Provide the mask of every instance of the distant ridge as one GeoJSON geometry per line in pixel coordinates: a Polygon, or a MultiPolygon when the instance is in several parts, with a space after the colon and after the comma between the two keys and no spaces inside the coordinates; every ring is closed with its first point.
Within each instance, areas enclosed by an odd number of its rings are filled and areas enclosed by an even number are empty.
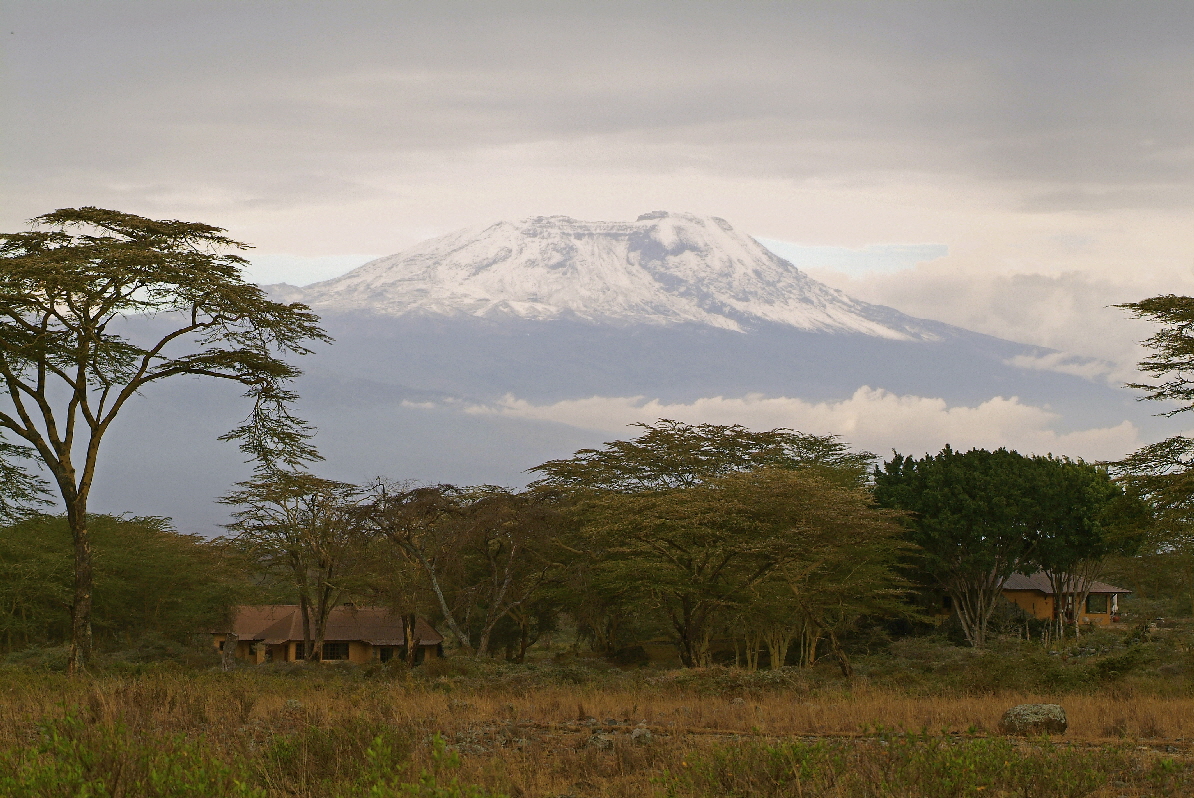
{"type": "Polygon", "coordinates": [[[389,316],[424,314],[536,320],[566,319],[633,324],[694,323],[738,331],[773,322],[807,331],[862,334],[897,340],[936,340],[948,326],[909,317],[890,308],[860,302],[813,279],[721,218],[655,211],[630,222],[586,222],[563,216],[541,216],[450,233],[366,264],[340,277],[298,289],[291,286],[273,286],[276,296],[302,300],[320,312],[367,312],[389,316]]]}

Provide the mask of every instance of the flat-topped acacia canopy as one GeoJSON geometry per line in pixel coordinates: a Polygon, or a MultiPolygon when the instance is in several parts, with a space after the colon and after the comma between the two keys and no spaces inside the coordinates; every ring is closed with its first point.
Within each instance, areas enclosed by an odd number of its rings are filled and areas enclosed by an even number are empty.
{"type": "Polygon", "coordinates": [[[0,378],[8,401],[0,413],[0,429],[19,437],[47,468],[63,500],[75,543],[75,586],[72,610],[71,669],[79,671],[90,657],[91,553],[86,524],[87,504],[102,438],[131,396],[154,383],[182,374],[232,380],[245,386],[254,407],[244,423],[222,437],[239,440],[242,450],[259,461],[293,464],[319,457],[310,445],[307,425],[288,411],[296,395],[286,387],[300,372],[282,357],[308,353],[307,342],[329,339],[305,305],[276,303],[240,275],[246,260],[234,253],[248,246],[225,236],[223,229],[199,223],[151,219],[111,210],[85,207],[58,210],[35,218],[28,232],[0,234],[0,378]],[[149,314],[168,321],[166,331],[148,342],[135,342],[116,330],[116,320],[149,314]]]}

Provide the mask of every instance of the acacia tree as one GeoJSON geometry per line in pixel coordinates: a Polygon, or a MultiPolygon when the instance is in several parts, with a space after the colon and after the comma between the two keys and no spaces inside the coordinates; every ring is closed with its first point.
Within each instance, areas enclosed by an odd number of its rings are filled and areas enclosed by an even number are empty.
{"type": "MultiPolygon", "coordinates": [[[[1156,519],[1154,545],[1161,548],[1189,551],[1194,547],[1194,438],[1178,435],[1144,447],[1111,466],[1114,472],[1153,507],[1156,519]]],[[[1164,295],[1116,306],[1128,310],[1133,316],[1159,323],[1162,328],[1142,343],[1152,352],[1139,364],[1140,370],[1154,379],[1150,382],[1133,383],[1128,386],[1145,392],[1142,400],[1174,403],[1159,416],[1176,416],[1194,409],[1194,297],[1164,295]]]]}
{"type": "Polygon", "coordinates": [[[359,521],[357,505],[361,492],[356,486],[320,478],[304,472],[282,469],[260,469],[253,479],[236,484],[238,489],[218,501],[240,508],[233,512],[234,521],[226,527],[235,533],[234,542],[265,568],[287,571],[298,598],[303,624],[305,660],[321,659],[328,617],[346,593],[356,587],[367,559],[368,531],[359,521]]]}
{"type": "Polygon", "coordinates": [[[558,525],[559,514],[549,494],[534,492],[514,492],[492,486],[486,486],[469,492],[464,510],[455,518],[458,540],[458,551],[463,555],[467,579],[462,587],[468,596],[468,606],[476,611],[477,653],[490,654],[490,643],[496,625],[504,618],[518,615],[519,611],[528,608],[544,586],[554,581],[564,566],[553,555],[552,539],[558,525]]]}
{"type": "MultiPolygon", "coordinates": [[[[376,535],[386,540],[424,575],[441,615],[461,648],[467,651],[473,650],[466,623],[463,628],[457,621],[457,609],[449,604],[445,583],[448,573],[458,562],[453,553],[453,538],[449,523],[460,510],[456,487],[448,485],[422,486],[397,485],[380,481],[375,485],[373,499],[362,507],[363,518],[376,535]]],[[[416,616],[410,611],[404,617],[407,664],[414,664],[415,651],[414,632],[416,616]]]]}
{"type": "Polygon", "coordinates": [[[633,439],[608,442],[600,449],[580,449],[571,458],[549,461],[529,470],[540,476],[531,487],[559,491],[572,507],[568,514],[572,522],[570,545],[575,555],[570,579],[579,586],[572,614],[597,647],[610,654],[617,648],[619,633],[631,618],[643,615],[642,593],[637,584],[620,577],[618,559],[604,538],[593,534],[593,527],[586,515],[596,498],[608,504],[618,497],[680,491],[735,474],[762,469],[798,470],[850,489],[864,485],[873,453],[852,451],[836,436],[815,436],[783,428],[756,432],[740,425],[690,424],[663,418],[653,424],[634,424],[643,432],[633,439]]]}
{"type": "Polygon", "coordinates": [[[50,504],[48,498],[48,484],[41,478],[24,467],[23,462],[34,460],[36,455],[29,447],[14,445],[4,440],[0,434],[0,524],[9,524],[17,522],[35,514],[40,507],[50,504]]]}
{"type": "MultiPolygon", "coordinates": [[[[749,603],[757,586],[788,568],[794,574],[802,562],[812,571],[820,569],[831,550],[848,559],[851,547],[878,537],[894,540],[898,530],[886,514],[874,508],[863,491],[838,485],[815,473],[775,468],[764,468],[718,478],[687,488],[628,494],[606,493],[578,507],[594,539],[594,547],[603,553],[601,566],[611,582],[624,584],[628,593],[655,604],[668,618],[674,630],[682,663],[689,667],[704,667],[711,663],[710,637],[718,622],[749,603]]],[[[824,625],[823,614],[813,610],[817,598],[798,596],[808,617],[824,625]]]]}
{"type": "Polygon", "coordinates": [[[558,515],[549,496],[543,493],[516,493],[495,487],[464,488],[442,485],[399,490],[380,488],[367,513],[370,525],[423,571],[445,622],[464,650],[488,655],[494,628],[503,619],[528,607],[562,566],[548,555],[558,515]]]}
{"type": "Polygon", "coordinates": [[[909,552],[909,546],[901,540],[901,530],[893,513],[876,511],[869,496],[857,495],[853,498],[838,494],[841,510],[847,520],[848,529],[828,523],[820,534],[804,534],[794,556],[780,566],[774,578],[784,584],[791,593],[790,603],[795,607],[802,666],[809,667],[816,662],[818,643],[824,638],[844,677],[853,676],[853,667],[839,639],[864,617],[907,617],[911,612],[904,600],[909,584],[900,572],[900,564],[909,552]]]}
{"type": "Polygon", "coordinates": [[[638,423],[631,425],[645,431],[634,439],[608,442],[600,449],[581,449],[568,459],[549,461],[528,470],[541,476],[532,484],[570,492],[612,491],[628,493],[691,487],[711,479],[762,468],[814,470],[833,481],[854,486],[862,486],[875,456],[868,452],[854,452],[836,436],[817,436],[781,428],[765,431],[752,431],[740,425],[688,424],[666,418],[652,424],[638,423]]]}
{"type": "Polygon", "coordinates": [[[160,381],[183,375],[227,379],[245,386],[253,409],[246,422],[222,437],[239,440],[243,449],[258,461],[293,463],[313,457],[305,424],[291,415],[287,406],[296,396],[285,386],[300,372],[282,356],[307,353],[307,341],[328,340],[315,315],[302,305],[274,303],[256,286],[242,280],[243,258],[233,253],[247,246],[224,236],[222,229],[203,224],[147,218],[88,206],[56,211],[36,218],[30,231],[0,235],[0,376],[7,401],[0,411],[0,427],[26,442],[49,473],[62,499],[73,539],[74,571],[70,657],[72,673],[85,667],[90,657],[93,566],[86,514],[103,437],[133,395],[160,381]],[[157,329],[149,340],[137,340],[132,327],[157,329]],[[125,319],[154,316],[154,324],[131,325],[125,319]]]}

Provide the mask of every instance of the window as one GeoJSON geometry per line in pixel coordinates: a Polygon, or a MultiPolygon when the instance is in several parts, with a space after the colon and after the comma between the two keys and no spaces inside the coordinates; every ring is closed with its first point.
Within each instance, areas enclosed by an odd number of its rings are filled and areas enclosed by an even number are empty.
{"type": "Polygon", "coordinates": [[[403,649],[402,647],[394,646],[380,646],[379,656],[380,662],[387,662],[397,658],[401,658],[403,649]]]}
{"type": "Polygon", "coordinates": [[[1108,611],[1108,594],[1092,594],[1087,595],[1086,604],[1086,614],[1106,614],[1108,611]]]}
{"type": "Polygon", "coordinates": [[[349,657],[349,646],[348,642],[324,642],[322,649],[322,660],[347,660],[349,657]]]}

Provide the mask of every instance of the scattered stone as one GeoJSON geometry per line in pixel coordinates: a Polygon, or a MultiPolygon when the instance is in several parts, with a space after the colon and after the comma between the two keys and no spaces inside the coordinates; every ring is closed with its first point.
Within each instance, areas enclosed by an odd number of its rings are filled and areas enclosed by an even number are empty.
{"type": "Polygon", "coordinates": [[[740,697],[735,697],[730,702],[732,705],[739,706],[745,705],[745,700],[740,697]]]}
{"type": "Polygon", "coordinates": [[[652,740],[653,735],[650,730],[644,727],[636,727],[631,733],[631,740],[637,744],[649,744],[652,740]]]}
{"type": "Polygon", "coordinates": [[[1064,734],[1069,726],[1063,708],[1056,704],[1022,704],[1013,707],[1006,711],[999,722],[999,732],[1005,735],[1017,735],[1064,734]]]}
{"type": "Polygon", "coordinates": [[[606,750],[612,750],[614,746],[614,739],[612,735],[595,733],[591,735],[586,744],[587,748],[605,751],[606,750]]]}
{"type": "Polygon", "coordinates": [[[295,699],[286,699],[284,706],[285,710],[293,712],[302,710],[302,703],[295,699]]]}
{"type": "Polygon", "coordinates": [[[617,726],[621,723],[618,719],[608,718],[603,721],[606,726],[617,726]]]}

